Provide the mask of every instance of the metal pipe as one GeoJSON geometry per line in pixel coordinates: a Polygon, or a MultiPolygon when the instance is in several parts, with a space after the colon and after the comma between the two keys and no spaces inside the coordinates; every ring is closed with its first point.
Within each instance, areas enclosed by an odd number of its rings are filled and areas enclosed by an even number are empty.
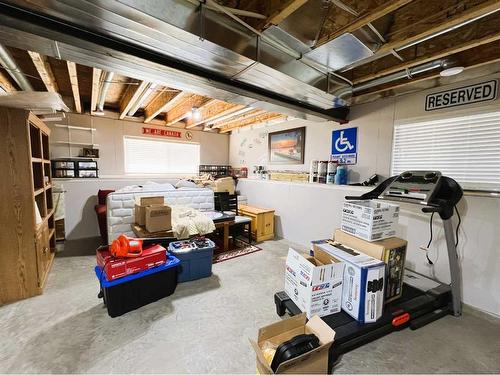
{"type": "Polygon", "coordinates": [[[462,296],[460,264],[455,244],[456,242],[452,220],[451,218],[443,220],[443,224],[448,255],[450,272],[451,283],[452,305],[454,316],[460,316],[462,312],[461,300],[462,296]]]}
{"type": "Polygon", "coordinates": [[[361,91],[380,85],[392,82],[401,79],[405,78],[412,79],[414,75],[419,74],[435,69],[442,67],[443,61],[441,60],[437,60],[427,63],[408,69],[407,69],[363,83],[364,84],[357,85],[351,88],[343,88],[334,94],[340,98],[343,98],[349,94],[354,94],[361,91]]]}
{"type": "MultiPolygon", "coordinates": [[[[417,40],[394,49],[397,53],[398,52],[413,46],[449,32],[455,30],[468,24],[476,21],[500,11],[500,7],[487,13],[480,15],[469,20],[464,21],[458,24],[436,32],[417,40]]],[[[364,64],[371,62],[380,58],[388,55],[392,53],[392,51],[388,51],[387,53],[378,55],[376,54],[365,59],[360,60],[356,62],[339,70],[342,73],[352,69],[364,64]]]]}
{"type": "Polygon", "coordinates": [[[99,95],[97,109],[102,112],[104,107],[106,97],[111,83],[114,76],[114,72],[112,72],[106,71],[104,77],[99,95]]]}
{"type": "Polygon", "coordinates": [[[0,43],[0,63],[6,70],[9,74],[16,82],[23,91],[34,91],[32,86],[18,66],[13,58],[7,49],[0,43]]]}

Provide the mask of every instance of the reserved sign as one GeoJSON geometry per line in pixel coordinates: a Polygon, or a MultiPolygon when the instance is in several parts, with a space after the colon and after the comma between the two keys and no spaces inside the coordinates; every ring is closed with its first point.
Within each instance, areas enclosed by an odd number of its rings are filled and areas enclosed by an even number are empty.
{"type": "Polygon", "coordinates": [[[142,133],[148,135],[153,135],[160,136],[177,138],[181,138],[181,132],[177,131],[162,129],[143,127],[142,129],[142,133]]]}
{"type": "Polygon", "coordinates": [[[494,100],[497,94],[497,79],[485,82],[445,91],[427,95],[426,97],[425,110],[429,111],[451,107],[465,105],[480,102],[494,100]]]}

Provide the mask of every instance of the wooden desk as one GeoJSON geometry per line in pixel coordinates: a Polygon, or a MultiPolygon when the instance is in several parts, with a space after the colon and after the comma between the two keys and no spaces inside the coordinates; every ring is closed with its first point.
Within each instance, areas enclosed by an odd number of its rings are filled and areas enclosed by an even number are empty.
{"type": "Polygon", "coordinates": [[[252,219],[251,229],[252,227],[252,235],[254,239],[258,242],[275,238],[274,237],[274,210],[270,209],[260,208],[247,205],[238,205],[238,214],[246,216],[252,219]]]}

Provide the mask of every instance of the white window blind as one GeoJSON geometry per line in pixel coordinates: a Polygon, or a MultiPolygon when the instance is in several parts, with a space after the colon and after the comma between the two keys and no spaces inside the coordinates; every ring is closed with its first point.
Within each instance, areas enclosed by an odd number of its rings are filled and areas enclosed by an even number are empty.
{"type": "Polygon", "coordinates": [[[173,142],[142,138],[124,137],[124,147],[125,173],[130,174],[193,174],[198,172],[200,157],[200,144],[173,142]]]}
{"type": "Polygon", "coordinates": [[[437,170],[459,182],[464,189],[493,191],[500,190],[500,111],[486,114],[470,115],[461,117],[399,125],[395,126],[394,133],[391,172],[393,176],[408,170],[437,170]]]}

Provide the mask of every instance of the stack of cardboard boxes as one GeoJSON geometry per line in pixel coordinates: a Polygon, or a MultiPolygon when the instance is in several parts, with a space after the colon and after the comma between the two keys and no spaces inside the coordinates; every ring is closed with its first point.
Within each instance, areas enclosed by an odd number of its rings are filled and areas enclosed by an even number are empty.
{"type": "Polygon", "coordinates": [[[332,239],[312,241],[310,254],[302,254],[290,248],[287,258],[285,273],[285,292],[304,313],[260,329],[257,342],[252,341],[252,345],[257,355],[257,373],[328,373],[328,348],[332,345],[335,334],[319,317],[337,313],[342,310],[361,323],[369,323],[377,321],[383,313],[384,304],[399,298],[402,293],[403,276],[407,242],[394,236],[399,214],[399,206],[378,202],[366,202],[345,202],[343,207],[341,228],[335,231],[332,239]],[[273,348],[301,333],[315,333],[320,339],[321,346],[304,354],[281,363],[274,372],[270,366],[274,353],[268,354],[269,343],[273,348]],[[306,317],[311,319],[306,323],[306,317]]]}
{"type": "Polygon", "coordinates": [[[170,230],[172,228],[171,219],[171,207],[170,207],[164,203],[164,197],[160,196],[158,197],[142,197],[136,199],[135,208],[135,222],[146,229],[150,233],[166,231],[170,230]]]}
{"type": "Polygon", "coordinates": [[[375,322],[382,315],[384,304],[399,298],[402,293],[403,276],[407,242],[394,236],[399,214],[399,206],[380,202],[345,202],[343,207],[341,229],[335,230],[332,239],[312,241],[311,251],[309,255],[301,255],[291,248],[288,254],[285,275],[285,291],[294,302],[309,318],[314,315],[325,316],[343,310],[361,323],[375,322]]]}

